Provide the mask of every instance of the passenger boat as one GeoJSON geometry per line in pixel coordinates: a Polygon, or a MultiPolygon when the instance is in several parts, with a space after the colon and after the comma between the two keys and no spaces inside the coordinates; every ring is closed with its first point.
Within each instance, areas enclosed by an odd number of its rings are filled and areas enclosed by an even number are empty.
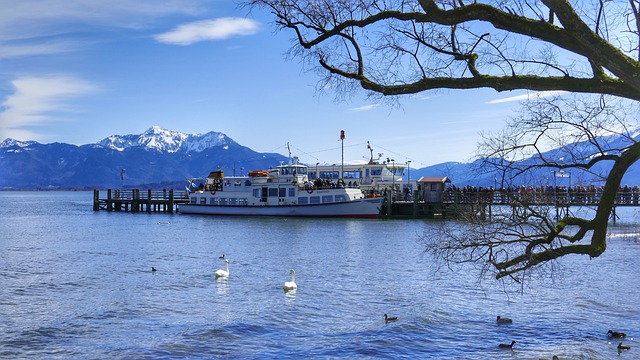
{"type": "Polygon", "coordinates": [[[226,177],[222,170],[211,172],[207,178],[188,178],[189,203],[179,205],[179,212],[188,214],[258,216],[326,217],[375,218],[379,216],[382,205],[383,197],[367,197],[359,187],[348,187],[342,179],[338,179],[334,182],[326,182],[315,184],[308,178],[308,166],[301,164],[295,156],[285,165],[281,165],[269,170],[257,170],[249,172],[247,176],[233,177],[226,177]]]}

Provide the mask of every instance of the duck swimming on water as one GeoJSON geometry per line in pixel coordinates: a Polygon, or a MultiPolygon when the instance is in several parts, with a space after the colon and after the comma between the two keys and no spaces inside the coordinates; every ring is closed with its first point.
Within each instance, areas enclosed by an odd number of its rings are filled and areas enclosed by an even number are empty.
{"type": "Polygon", "coordinates": [[[497,324],[512,324],[512,319],[508,318],[503,318],[499,316],[497,316],[496,321],[497,324]]]}
{"type": "Polygon", "coordinates": [[[625,350],[629,350],[630,348],[630,346],[626,345],[622,345],[622,343],[621,341],[617,347],[618,350],[620,351],[625,350]]]}
{"type": "Polygon", "coordinates": [[[609,330],[607,334],[609,338],[622,338],[626,337],[626,334],[624,332],[620,332],[609,330]]]}
{"type": "Polygon", "coordinates": [[[388,317],[388,316],[385,312],[384,316],[385,318],[385,322],[391,322],[396,321],[399,319],[396,317],[388,317]]]}
{"type": "Polygon", "coordinates": [[[498,345],[500,348],[511,349],[513,348],[513,346],[516,342],[517,341],[512,341],[511,344],[507,344],[501,343],[498,345]]]}

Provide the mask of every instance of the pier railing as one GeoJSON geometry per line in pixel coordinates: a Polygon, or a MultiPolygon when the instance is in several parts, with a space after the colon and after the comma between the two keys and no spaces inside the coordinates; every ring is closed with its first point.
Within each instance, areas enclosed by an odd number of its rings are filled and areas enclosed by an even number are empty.
{"type": "Polygon", "coordinates": [[[154,190],[149,189],[143,192],[138,189],[125,190],[106,190],[106,198],[100,198],[100,190],[94,189],[93,207],[94,211],[105,210],[109,211],[142,212],[159,212],[172,213],[176,212],[178,204],[188,203],[188,194],[184,191],[176,191],[172,189],[154,190]]]}
{"type": "MultiPolygon", "coordinates": [[[[500,205],[510,205],[516,203],[521,203],[535,205],[560,206],[597,206],[601,199],[602,191],[580,191],[576,192],[535,190],[531,191],[483,190],[476,191],[451,190],[443,192],[442,203],[469,204],[478,203],[500,205]]],[[[620,191],[616,194],[615,205],[622,206],[636,206],[640,205],[640,191],[620,191]]]]}

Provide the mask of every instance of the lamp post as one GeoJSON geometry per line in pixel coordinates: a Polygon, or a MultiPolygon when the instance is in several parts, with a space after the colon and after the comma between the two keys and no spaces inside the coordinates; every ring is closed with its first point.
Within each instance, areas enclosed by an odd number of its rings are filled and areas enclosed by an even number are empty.
{"type": "Polygon", "coordinates": [[[315,167],[315,179],[319,179],[320,177],[318,172],[318,168],[319,162],[316,162],[315,167]]]}
{"type": "Polygon", "coordinates": [[[408,183],[412,182],[411,181],[410,174],[410,166],[411,160],[408,160],[407,162],[408,178],[408,183]]]}

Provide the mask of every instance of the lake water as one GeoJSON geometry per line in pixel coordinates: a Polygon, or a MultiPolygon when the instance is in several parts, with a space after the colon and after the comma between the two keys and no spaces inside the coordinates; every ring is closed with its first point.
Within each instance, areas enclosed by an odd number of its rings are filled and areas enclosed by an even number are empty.
{"type": "Polygon", "coordinates": [[[365,220],[215,217],[184,215],[93,212],[91,192],[0,192],[0,358],[156,359],[199,358],[410,358],[439,359],[528,359],[551,358],[555,353],[562,359],[640,359],[640,242],[633,234],[640,233],[637,209],[619,209],[622,221],[613,227],[606,253],[597,259],[574,255],[562,260],[554,277],[521,289],[505,288],[497,281],[479,281],[478,273],[462,268],[437,270],[419,239],[424,229],[438,223],[422,220],[365,220]],[[618,354],[617,341],[606,338],[608,329],[626,332],[631,350],[618,354]],[[295,267],[298,291],[285,294],[282,287],[295,267]],[[216,280],[214,272],[224,267],[221,255],[229,259],[230,275],[227,280],[216,280]],[[495,325],[496,314],[512,318],[513,325],[495,325]],[[498,344],[517,340],[513,351],[498,348],[498,344]],[[384,313],[400,318],[397,322],[385,323],[384,313]]]}

